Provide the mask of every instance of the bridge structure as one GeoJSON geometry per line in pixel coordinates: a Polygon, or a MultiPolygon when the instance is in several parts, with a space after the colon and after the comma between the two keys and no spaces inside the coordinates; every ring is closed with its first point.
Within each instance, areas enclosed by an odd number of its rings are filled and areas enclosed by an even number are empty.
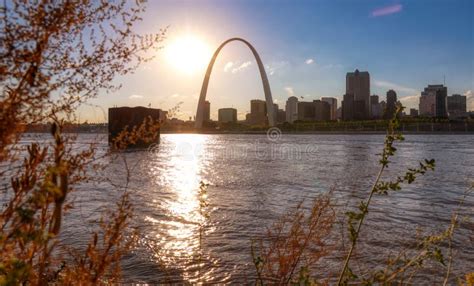
{"type": "Polygon", "coordinates": [[[236,37],[237,38],[231,38],[223,42],[217,49],[214,53],[212,58],[208,66],[203,82],[198,103],[196,115],[195,127],[199,129],[202,128],[204,117],[204,110],[207,92],[211,73],[215,62],[220,52],[224,46],[231,42],[235,41],[239,41],[244,43],[252,52],[254,56],[258,66],[263,87],[266,102],[268,122],[271,127],[275,126],[276,117],[275,119],[274,116],[273,107],[273,103],[271,91],[267,75],[264,66],[260,57],[258,53],[254,47],[250,43],[244,39],[236,37]]]}

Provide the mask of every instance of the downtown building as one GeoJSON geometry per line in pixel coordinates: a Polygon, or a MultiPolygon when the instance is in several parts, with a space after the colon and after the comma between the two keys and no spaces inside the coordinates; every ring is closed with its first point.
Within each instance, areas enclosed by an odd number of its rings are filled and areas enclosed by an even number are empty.
{"type": "Polygon", "coordinates": [[[286,114],[285,110],[279,108],[278,104],[274,104],[274,118],[277,124],[280,123],[284,123],[286,120],[286,114]]]}
{"type": "Polygon", "coordinates": [[[337,99],[332,97],[321,97],[321,101],[326,102],[329,104],[330,108],[330,113],[329,120],[337,120],[337,99]]]}
{"type": "Polygon", "coordinates": [[[463,95],[457,94],[453,94],[452,96],[448,96],[447,99],[447,104],[448,112],[450,117],[456,117],[463,116],[466,114],[467,110],[467,97],[463,95]]]}
{"type": "Polygon", "coordinates": [[[298,102],[298,120],[305,121],[326,121],[330,120],[330,106],[327,102],[319,100],[315,100],[312,102],[298,102]]]}
{"type": "Polygon", "coordinates": [[[203,121],[206,122],[210,121],[210,102],[206,100],[204,104],[204,112],[203,121]]]}
{"type": "Polygon", "coordinates": [[[371,118],[370,90],[370,74],[366,71],[360,72],[357,68],[354,72],[350,72],[346,74],[346,92],[343,98],[342,107],[342,112],[343,120],[366,120],[371,118]]]}
{"type": "Polygon", "coordinates": [[[251,109],[250,113],[246,115],[246,120],[248,124],[255,125],[268,125],[267,110],[266,102],[267,101],[254,99],[250,101],[251,109]]]}
{"type": "Polygon", "coordinates": [[[382,118],[384,113],[385,107],[386,106],[384,101],[380,102],[379,101],[379,96],[377,95],[372,95],[370,96],[371,114],[371,118],[374,119],[380,119],[382,118]]]}
{"type": "Polygon", "coordinates": [[[286,122],[292,123],[296,120],[298,120],[298,98],[294,96],[292,96],[287,99],[285,107],[286,122]]]}
{"type": "Polygon", "coordinates": [[[234,108],[222,108],[218,110],[218,121],[222,123],[236,123],[237,121],[237,110],[234,108]]]}
{"type": "Polygon", "coordinates": [[[419,114],[417,109],[413,108],[410,109],[410,114],[409,112],[410,117],[418,117],[419,114]]]}
{"type": "Polygon", "coordinates": [[[447,88],[443,85],[439,84],[437,85],[428,85],[421,94],[419,104],[419,116],[444,118],[448,117],[447,100],[447,88]]]}
{"type": "Polygon", "coordinates": [[[397,95],[395,91],[391,89],[392,90],[387,91],[386,96],[386,106],[384,114],[384,118],[387,119],[392,119],[394,114],[395,114],[396,110],[397,99],[397,95]]]}

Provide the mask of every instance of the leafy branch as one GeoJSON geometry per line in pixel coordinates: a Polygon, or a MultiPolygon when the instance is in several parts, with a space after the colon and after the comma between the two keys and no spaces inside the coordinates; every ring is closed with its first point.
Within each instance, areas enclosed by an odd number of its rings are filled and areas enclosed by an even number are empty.
{"type": "Polygon", "coordinates": [[[379,162],[381,166],[370,192],[366,200],[360,202],[357,211],[350,211],[346,213],[348,220],[348,227],[351,244],[338,279],[338,285],[346,284],[349,280],[358,277],[350,271],[349,264],[351,257],[352,259],[353,252],[357,244],[363,223],[369,211],[369,207],[371,203],[374,194],[388,194],[389,191],[397,191],[401,189],[401,184],[404,183],[410,184],[414,182],[417,176],[425,174],[429,170],[434,170],[435,166],[435,160],[433,159],[424,161],[419,163],[419,167],[415,168],[411,168],[402,176],[397,177],[395,181],[381,181],[382,175],[385,169],[389,166],[390,158],[394,156],[397,150],[394,143],[405,140],[403,136],[398,130],[399,124],[399,116],[404,108],[399,104],[395,113],[389,124],[384,144],[384,148],[379,162]]]}

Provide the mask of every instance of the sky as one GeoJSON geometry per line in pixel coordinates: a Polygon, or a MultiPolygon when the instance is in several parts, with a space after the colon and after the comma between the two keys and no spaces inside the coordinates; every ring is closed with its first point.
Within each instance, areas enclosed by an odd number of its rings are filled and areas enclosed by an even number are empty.
{"type": "MultiPolygon", "coordinates": [[[[310,101],[324,97],[336,97],[339,105],[345,90],[345,74],[356,69],[370,72],[371,94],[376,94],[385,99],[387,90],[393,89],[397,92],[399,100],[408,108],[418,108],[418,98],[422,90],[429,84],[446,83],[449,95],[456,93],[468,95],[468,110],[474,110],[474,1],[468,0],[331,0],[297,1],[243,0],[185,1],[173,0],[161,1],[149,1],[142,21],[134,29],[140,33],[158,33],[159,29],[168,27],[162,49],[154,52],[154,59],[138,68],[134,74],[115,80],[123,86],[119,91],[112,93],[103,93],[79,110],[80,121],[106,122],[107,108],[114,106],[149,106],[166,110],[179,106],[175,116],[184,120],[195,116],[198,98],[207,65],[215,49],[228,38],[239,37],[246,39],[256,48],[266,68],[274,101],[283,109],[287,98],[293,95],[304,101],[310,101]]],[[[263,89],[255,60],[250,50],[241,42],[232,42],[221,51],[214,66],[206,98],[211,102],[211,118],[217,119],[217,109],[227,107],[237,108],[239,119],[243,119],[250,108],[250,99],[264,99],[263,89]]]]}

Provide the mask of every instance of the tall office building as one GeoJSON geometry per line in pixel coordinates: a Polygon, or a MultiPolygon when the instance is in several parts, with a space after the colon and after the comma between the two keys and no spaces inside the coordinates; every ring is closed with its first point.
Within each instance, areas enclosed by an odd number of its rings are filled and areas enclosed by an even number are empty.
{"type": "Polygon", "coordinates": [[[249,117],[250,124],[260,125],[264,125],[268,123],[267,115],[267,111],[266,102],[263,100],[257,100],[255,99],[250,101],[251,107],[251,111],[249,117]]]}
{"type": "Polygon", "coordinates": [[[323,97],[322,96],[321,101],[326,102],[329,104],[330,108],[330,120],[337,120],[337,99],[332,97],[323,97]]]}
{"type": "Polygon", "coordinates": [[[353,111],[352,111],[354,119],[359,120],[370,119],[371,115],[370,110],[370,76],[367,71],[361,72],[356,68],[355,72],[351,72],[346,74],[346,94],[353,94],[353,111]]]}
{"type": "Polygon", "coordinates": [[[459,94],[453,94],[452,96],[448,96],[447,98],[447,102],[448,110],[450,116],[453,115],[453,116],[460,115],[467,112],[467,97],[459,94]]]}
{"type": "Polygon", "coordinates": [[[298,98],[294,96],[290,96],[286,102],[285,110],[286,114],[286,121],[290,123],[292,123],[296,120],[298,119],[298,98]]]}
{"type": "Polygon", "coordinates": [[[396,111],[397,95],[395,91],[391,89],[386,93],[386,107],[385,114],[384,114],[386,119],[391,119],[396,111]]]}
{"type": "Polygon", "coordinates": [[[448,116],[447,103],[447,88],[443,85],[440,84],[436,85],[428,85],[421,94],[419,104],[419,116],[439,117],[444,118],[448,116]]]}
{"type": "Polygon", "coordinates": [[[205,101],[204,106],[204,112],[203,121],[210,121],[210,103],[209,101],[205,101]]]}
{"type": "Polygon", "coordinates": [[[237,122],[237,110],[233,108],[222,108],[218,110],[218,121],[224,123],[232,122],[233,123],[237,122]]]}

